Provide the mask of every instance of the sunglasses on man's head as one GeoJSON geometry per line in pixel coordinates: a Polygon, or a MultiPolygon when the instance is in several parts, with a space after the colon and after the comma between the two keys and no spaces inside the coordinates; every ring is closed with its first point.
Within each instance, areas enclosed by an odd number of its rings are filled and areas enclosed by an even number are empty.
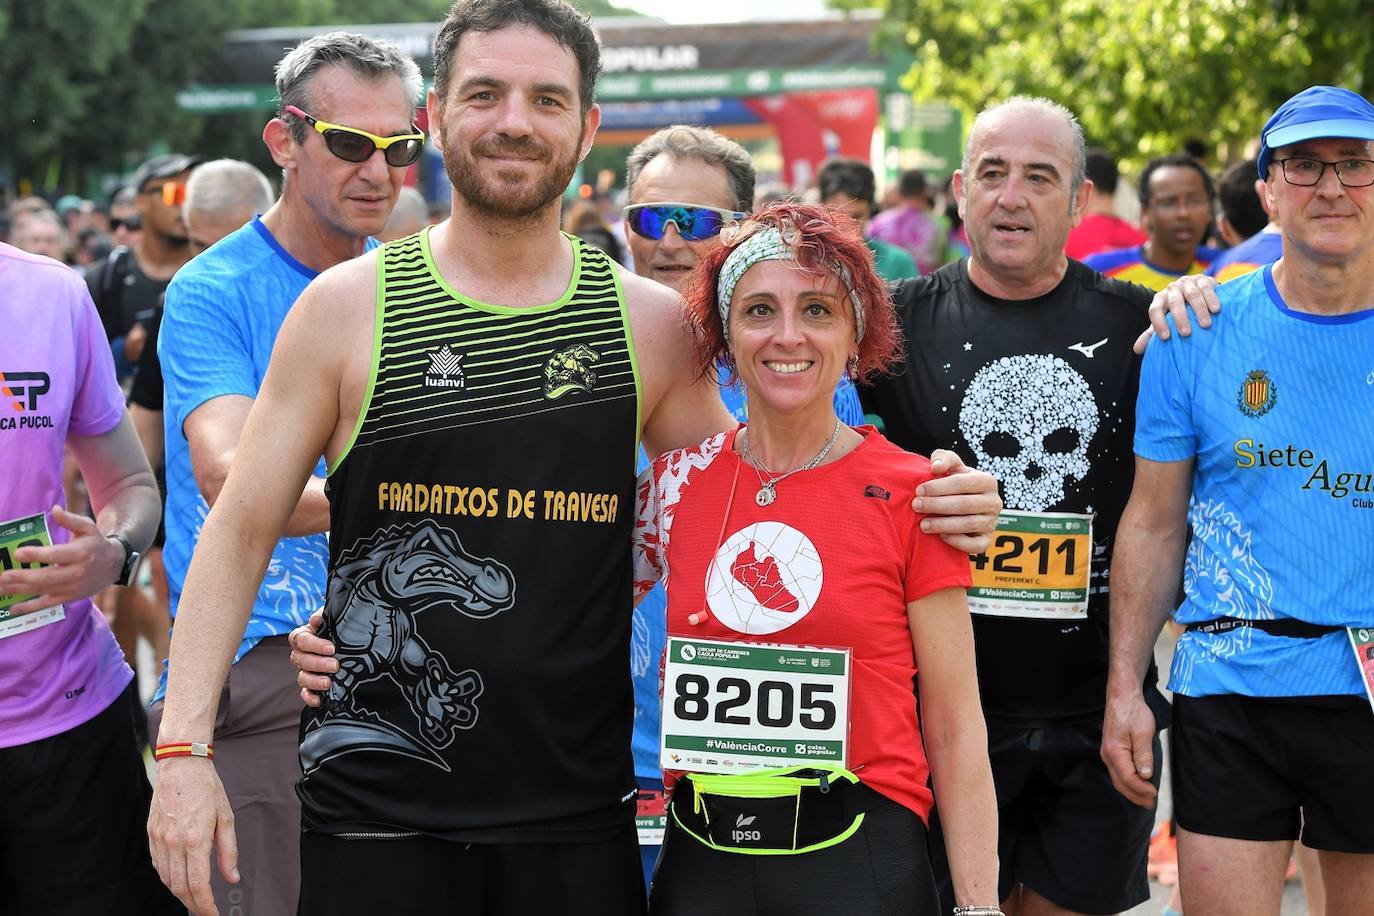
{"type": "Polygon", "coordinates": [[[381,137],[360,129],[321,121],[309,115],[294,105],[287,105],[283,111],[304,120],[323,136],[327,148],[336,158],[355,163],[365,162],[376,150],[381,149],[388,166],[403,167],[413,164],[420,156],[425,136],[412,124],[413,133],[386,137],[381,137]]]}
{"type": "Polygon", "coordinates": [[[641,236],[655,241],[662,238],[669,222],[675,226],[679,235],[686,241],[701,241],[718,235],[727,221],[743,219],[747,213],[718,208],[675,202],[655,202],[628,206],[622,211],[632,231],[641,236]]]}
{"type": "Polygon", "coordinates": [[[142,215],[133,215],[126,218],[111,218],[109,222],[112,231],[116,231],[122,228],[132,231],[136,231],[141,230],[143,224],[142,215]]]}

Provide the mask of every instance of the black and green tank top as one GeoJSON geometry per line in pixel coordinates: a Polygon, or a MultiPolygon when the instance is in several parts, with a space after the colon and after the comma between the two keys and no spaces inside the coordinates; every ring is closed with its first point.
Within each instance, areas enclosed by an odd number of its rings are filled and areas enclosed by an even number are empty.
{"type": "Polygon", "coordinates": [[[630,754],[633,708],[628,658],[631,621],[631,527],[640,389],[624,299],[613,264],[603,253],[572,238],[575,269],[563,297],[549,304],[510,309],[479,303],[450,288],[434,266],[426,231],[385,246],[379,254],[377,317],[370,379],[353,439],[329,471],[331,538],[324,632],[334,641],[341,668],[323,705],[302,718],[300,794],[306,829],[334,834],[412,831],[470,842],[586,842],[605,837],[632,817],[634,782],[630,754]]]}

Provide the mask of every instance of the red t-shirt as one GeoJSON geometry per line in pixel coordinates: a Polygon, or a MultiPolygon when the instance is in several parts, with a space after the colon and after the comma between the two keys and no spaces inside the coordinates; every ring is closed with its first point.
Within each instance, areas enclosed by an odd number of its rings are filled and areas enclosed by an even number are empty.
{"type": "Polygon", "coordinates": [[[780,480],[775,503],[757,506],[758,474],[733,451],[734,432],[721,434],[700,445],[662,455],[641,478],[635,533],[635,586],[638,593],[667,578],[667,631],[669,636],[852,649],[850,747],[847,765],[865,784],[927,819],[932,800],[912,684],[916,671],[906,605],[939,589],[971,585],[968,556],[918,529],[921,517],[910,508],[915,488],[932,477],[928,460],[896,448],[871,427],[860,427],[863,443],[839,460],[780,480]],[[710,619],[691,627],[686,617],[706,606],[710,619]]]}
{"type": "Polygon", "coordinates": [[[1072,259],[1080,260],[1094,253],[1121,248],[1126,248],[1142,244],[1148,239],[1148,235],[1128,222],[1117,217],[1103,214],[1089,214],[1069,232],[1065,246],[1065,254],[1072,259]]]}

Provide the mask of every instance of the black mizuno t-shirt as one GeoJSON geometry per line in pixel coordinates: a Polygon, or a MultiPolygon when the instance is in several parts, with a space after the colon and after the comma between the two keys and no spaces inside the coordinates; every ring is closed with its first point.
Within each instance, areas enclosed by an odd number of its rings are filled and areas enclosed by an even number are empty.
{"type": "MultiPolygon", "coordinates": [[[[1132,353],[1132,342],[1148,324],[1149,290],[1103,277],[1074,260],[1053,291],[1031,300],[1002,300],[985,294],[970,281],[965,259],[926,277],[898,284],[894,298],[908,347],[905,367],[876,384],[873,401],[892,442],[923,455],[938,447],[953,447],[969,463],[998,476],[1006,509],[1056,521],[1062,512],[1091,520],[1091,534],[1080,542],[1091,553],[1086,592],[1086,617],[974,615],[979,680],[985,713],[991,721],[1027,724],[1089,720],[1102,714],[1108,665],[1108,575],[1115,532],[1133,481],[1133,434],[1140,359],[1132,353]]],[[[991,552],[997,567],[1018,571],[1065,562],[1063,541],[1049,540],[1013,555],[998,537],[991,552]]]]}

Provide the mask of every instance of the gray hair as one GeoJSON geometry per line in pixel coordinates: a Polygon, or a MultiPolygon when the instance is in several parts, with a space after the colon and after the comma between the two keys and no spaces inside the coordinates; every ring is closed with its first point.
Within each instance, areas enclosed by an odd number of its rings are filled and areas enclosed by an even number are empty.
{"type": "Polygon", "coordinates": [[[187,183],[184,212],[206,212],[213,213],[250,211],[254,213],[264,213],[272,206],[275,197],[270,182],[262,172],[249,163],[232,159],[219,159],[196,166],[187,183]]]}
{"type": "MultiPolygon", "coordinates": [[[[309,88],[314,75],[326,66],[344,66],[362,79],[374,81],[390,75],[401,80],[413,108],[423,89],[423,81],[418,65],[393,43],[355,33],[338,31],[315,36],[302,41],[279,61],[275,68],[276,87],[282,113],[289,104],[313,114],[309,88]]],[[[283,114],[297,143],[304,142],[308,128],[301,119],[283,114]]]]}
{"type": "Polygon", "coordinates": [[[1070,194],[1072,198],[1084,182],[1086,169],[1086,146],[1082,127],[1075,115],[1063,105],[1043,97],[1015,96],[986,108],[974,119],[964,151],[961,167],[966,179],[965,188],[970,169],[969,152],[981,125],[992,115],[1003,113],[1039,114],[1061,121],[1068,127],[1073,138],[1074,147],[1072,172],[1070,178],[1070,194]]]}
{"type": "Polygon", "coordinates": [[[634,148],[627,159],[626,172],[626,191],[632,198],[635,184],[642,170],[657,156],[666,153],[676,158],[694,157],[711,166],[723,167],[726,171],[736,210],[747,212],[751,210],[754,202],[755,170],[748,152],[736,142],[711,129],[688,125],[673,125],[662,129],[649,136],[634,148]]]}

